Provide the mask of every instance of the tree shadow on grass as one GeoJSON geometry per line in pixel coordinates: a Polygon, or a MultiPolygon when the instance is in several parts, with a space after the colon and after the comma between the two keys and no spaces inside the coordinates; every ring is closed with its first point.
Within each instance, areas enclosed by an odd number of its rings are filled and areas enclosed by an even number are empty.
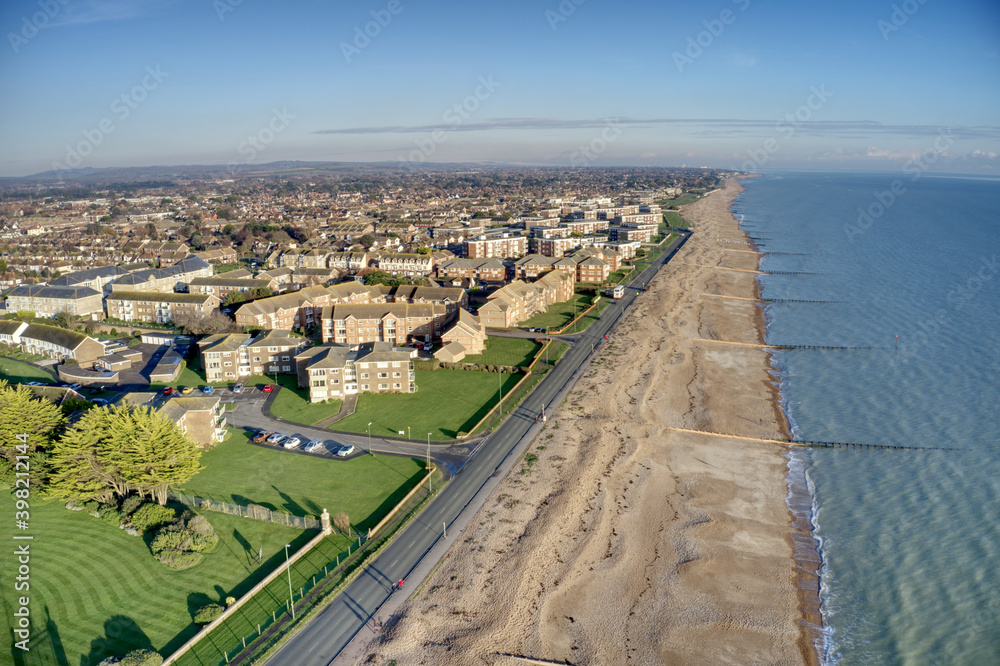
{"type": "Polygon", "coordinates": [[[26,645],[27,650],[23,650],[15,644],[23,638],[15,634],[14,628],[10,628],[12,658],[14,666],[30,666],[37,663],[54,664],[58,666],[69,666],[56,623],[52,620],[47,605],[45,609],[46,622],[44,632],[29,619],[28,635],[31,637],[26,645]]]}
{"type": "Polygon", "coordinates": [[[353,527],[356,532],[361,534],[374,527],[407,495],[427,473],[421,464],[419,469],[408,478],[395,490],[368,516],[360,521],[354,522],[353,527]]]}
{"type": "Polygon", "coordinates": [[[92,640],[89,654],[81,658],[80,666],[95,666],[108,657],[120,657],[134,650],[141,649],[154,650],[152,643],[135,621],[128,617],[121,615],[111,617],[104,622],[104,635],[92,640]]]}

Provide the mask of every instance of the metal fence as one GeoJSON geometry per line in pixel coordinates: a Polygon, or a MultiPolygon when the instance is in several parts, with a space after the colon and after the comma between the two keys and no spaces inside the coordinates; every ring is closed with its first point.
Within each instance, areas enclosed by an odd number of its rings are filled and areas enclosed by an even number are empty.
{"type": "Polygon", "coordinates": [[[321,529],[321,523],[317,518],[298,516],[272,510],[260,505],[252,504],[246,506],[189,495],[180,492],[170,491],[169,498],[186,505],[207,510],[296,528],[317,530],[321,529]]]}

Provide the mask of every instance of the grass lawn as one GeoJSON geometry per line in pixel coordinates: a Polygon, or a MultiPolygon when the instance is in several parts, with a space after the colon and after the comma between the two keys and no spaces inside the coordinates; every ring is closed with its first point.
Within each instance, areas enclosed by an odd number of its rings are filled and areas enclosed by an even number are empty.
{"type": "Polygon", "coordinates": [[[583,310],[590,306],[595,298],[595,294],[582,294],[576,293],[573,299],[550,306],[547,311],[536,315],[521,323],[521,327],[542,327],[548,329],[558,329],[564,326],[583,310]]]}
{"type": "Polygon", "coordinates": [[[603,311],[612,301],[608,299],[604,299],[587,314],[582,317],[566,329],[565,333],[569,334],[582,332],[588,328],[600,315],[603,311]]]}
{"type": "MultiPolygon", "coordinates": [[[[299,389],[297,385],[297,377],[290,375],[278,375],[278,383],[281,387],[270,407],[272,414],[287,420],[308,425],[312,425],[328,417],[336,415],[340,411],[342,402],[338,400],[331,400],[324,403],[310,403],[309,398],[309,388],[299,389]]],[[[273,383],[273,379],[261,378],[251,378],[260,381],[250,381],[249,384],[262,383],[273,383]]]]}
{"type": "MultiPolygon", "coordinates": [[[[174,571],[155,561],[143,539],[131,535],[83,512],[70,512],[57,502],[31,500],[30,606],[33,625],[31,651],[24,654],[5,645],[2,653],[19,657],[6,663],[52,666],[95,666],[106,657],[143,647],[169,654],[197,632],[191,616],[198,607],[211,602],[223,603],[226,596],[240,597],[269,572],[283,563],[286,542],[296,550],[316,533],[221,514],[205,513],[220,537],[220,545],[197,566],[185,571],[174,571]],[[256,565],[256,553],[263,546],[264,564],[256,565]]],[[[16,558],[0,558],[0,573],[5,581],[14,581],[16,558]]],[[[5,618],[13,618],[12,593],[0,596],[5,618]]],[[[0,493],[0,506],[11,516],[15,506],[9,493],[0,493]]]]}
{"type": "Polygon", "coordinates": [[[423,476],[424,462],[396,456],[363,456],[347,461],[310,456],[249,443],[249,432],[231,429],[230,436],[222,443],[202,455],[201,463],[205,468],[183,486],[187,494],[243,505],[253,503],[295,515],[319,516],[325,507],[333,517],[339,511],[346,512],[357,529],[373,527],[423,476]]]}
{"type": "Polygon", "coordinates": [[[683,206],[691,203],[701,198],[699,194],[691,192],[682,194],[682,195],[673,199],[668,199],[665,205],[683,206]]]}
{"type": "Polygon", "coordinates": [[[372,422],[371,435],[399,437],[398,431],[410,431],[414,440],[425,441],[428,431],[434,441],[453,439],[460,432],[470,432],[473,426],[497,403],[501,382],[505,396],[524,375],[443,369],[432,370],[415,370],[416,393],[409,394],[360,394],[356,413],[333,425],[338,430],[360,433],[368,433],[368,423],[372,422]]]}
{"type": "Polygon", "coordinates": [[[53,375],[34,365],[27,363],[7,358],[0,357],[0,377],[12,383],[27,383],[33,381],[42,381],[48,383],[55,381],[53,375]]]}
{"type": "Polygon", "coordinates": [[[677,211],[663,211],[663,213],[666,217],[671,227],[685,229],[689,228],[689,223],[683,219],[677,211]]]}
{"type": "Polygon", "coordinates": [[[487,337],[486,348],[483,354],[466,356],[461,362],[466,363],[493,364],[511,366],[528,366],[541,346],[532,339],[523,338],[487,337]]]}

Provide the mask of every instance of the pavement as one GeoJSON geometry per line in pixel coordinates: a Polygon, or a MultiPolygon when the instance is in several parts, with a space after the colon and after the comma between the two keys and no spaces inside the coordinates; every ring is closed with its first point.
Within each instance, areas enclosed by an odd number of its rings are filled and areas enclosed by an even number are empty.
{"type": "Polygon", "coordinates": [[[485,501],[492,489],[515,463],[542,427],[537,417],[543,412],[551,415],[586,368],[597,348],[624,317],[660,267],[670,259],[687,238],[686,234],[673,242],[627,289],[624,299],[612,302],[570,348],[534,390],[494,433],[483,440],[471,451],[450,482],[418,517],[397,535],[381,554],[367,565],[358,577],[325,607],[267,662],[279,666],[323,666],[354,663],[363,653],[372,636],[375,618],[391,623],[393,613],[432,571],[485,501]],[[394,583],[402,578],[405,582],[404,589],[395,591],[394,583]]]}

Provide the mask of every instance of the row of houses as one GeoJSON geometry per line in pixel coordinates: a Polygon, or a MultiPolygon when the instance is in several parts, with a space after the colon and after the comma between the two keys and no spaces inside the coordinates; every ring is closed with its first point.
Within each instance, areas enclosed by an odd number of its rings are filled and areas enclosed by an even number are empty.
{"type": "Polygon", "coordinates": [[[24,352],[49,357],[60,361],[73,360],[82,365],[91,364],[105,353],[105,347],[103,343],[84,334],[58,327],[41,324],[16,321],[0,320],[0,343],[18,347],[24,352]]]}

